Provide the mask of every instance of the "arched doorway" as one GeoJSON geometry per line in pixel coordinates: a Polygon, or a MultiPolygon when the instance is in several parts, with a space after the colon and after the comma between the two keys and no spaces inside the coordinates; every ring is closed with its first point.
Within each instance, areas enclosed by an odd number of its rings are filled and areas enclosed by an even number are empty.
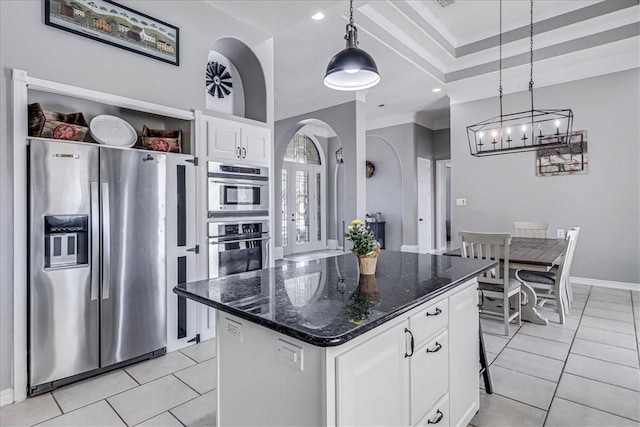
{"type": "Polygon", "coordinates": [[[290,141],[284,155],[281,175],[282,221],[282,245],[284,255],[320,250],[326,248],[326,184],[324,156],[321,148],[312,138],[302,133],[296,133],[290,141]]]}

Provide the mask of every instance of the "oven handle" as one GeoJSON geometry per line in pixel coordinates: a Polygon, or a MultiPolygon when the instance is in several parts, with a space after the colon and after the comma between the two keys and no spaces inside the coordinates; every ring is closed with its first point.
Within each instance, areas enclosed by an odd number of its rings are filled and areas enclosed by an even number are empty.
{"type": "Polygon", "coordinates": [[[239,243],[253,241],[262,241],[269,240],[272,238],[270,237],[265,237],[263,238],[253,238],[243,239],[224,241],[215,241],[211,239],[210,240],[210,244],[224,244],[239,243]]]}
{"type": "Polygon", "coordinates": [[[209,178],[209,183],[222,184],[233,184],[251,186],[255,186],[268,187],[268,181],[258,181],[238,179],[213,179],[209,178]]]}

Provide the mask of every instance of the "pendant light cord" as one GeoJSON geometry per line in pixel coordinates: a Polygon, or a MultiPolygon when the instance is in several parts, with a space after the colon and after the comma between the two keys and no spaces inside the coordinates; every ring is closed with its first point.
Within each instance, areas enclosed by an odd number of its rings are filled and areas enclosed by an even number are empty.
{"type": "Polygon", "coordinates": [[[503,117],[503,98],[502,75],[502,0],[500,0],[499,5],[499,89],[500,111],[500,120],[501,138],[502,142],[503,117]]]}
{"type": "Polygon", "coordinates": [[[533,110],[534,110],[533,88],[534,84],[533,77],[533,0],[530,0],[530,76],[529,89],[531,96],[531,113],[532,127],[533,129],[534,114],[533,110]]]}
{"type": "Polygon", "coordinates": [[[350,24],[352,25],[354,24],[353,13],[353,0],[350,0],[350,24]]]}

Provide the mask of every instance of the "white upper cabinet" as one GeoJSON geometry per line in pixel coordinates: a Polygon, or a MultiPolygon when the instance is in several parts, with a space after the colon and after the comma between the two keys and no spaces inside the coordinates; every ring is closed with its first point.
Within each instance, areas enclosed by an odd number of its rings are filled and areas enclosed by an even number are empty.
{"type": "Polygon", "coordinates": [[[270,129],[243,123],[217,118],[202,116],[206,139],[207,153],[207,157],[215,159],[227,159],[242,163],[270,165],[270,129]]]}

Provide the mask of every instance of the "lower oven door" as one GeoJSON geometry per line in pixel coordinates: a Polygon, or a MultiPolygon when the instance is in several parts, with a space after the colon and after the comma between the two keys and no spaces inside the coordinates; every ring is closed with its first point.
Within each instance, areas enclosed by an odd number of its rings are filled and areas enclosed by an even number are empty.
{"type": "Polygon", "coordinates": [[[270,237],[266,234],[262,234],[257,237],[237,238],[214,237],[209,239],[209,277],[212,278],[261,269],[269,267],[268,250],[270,237]]]}

